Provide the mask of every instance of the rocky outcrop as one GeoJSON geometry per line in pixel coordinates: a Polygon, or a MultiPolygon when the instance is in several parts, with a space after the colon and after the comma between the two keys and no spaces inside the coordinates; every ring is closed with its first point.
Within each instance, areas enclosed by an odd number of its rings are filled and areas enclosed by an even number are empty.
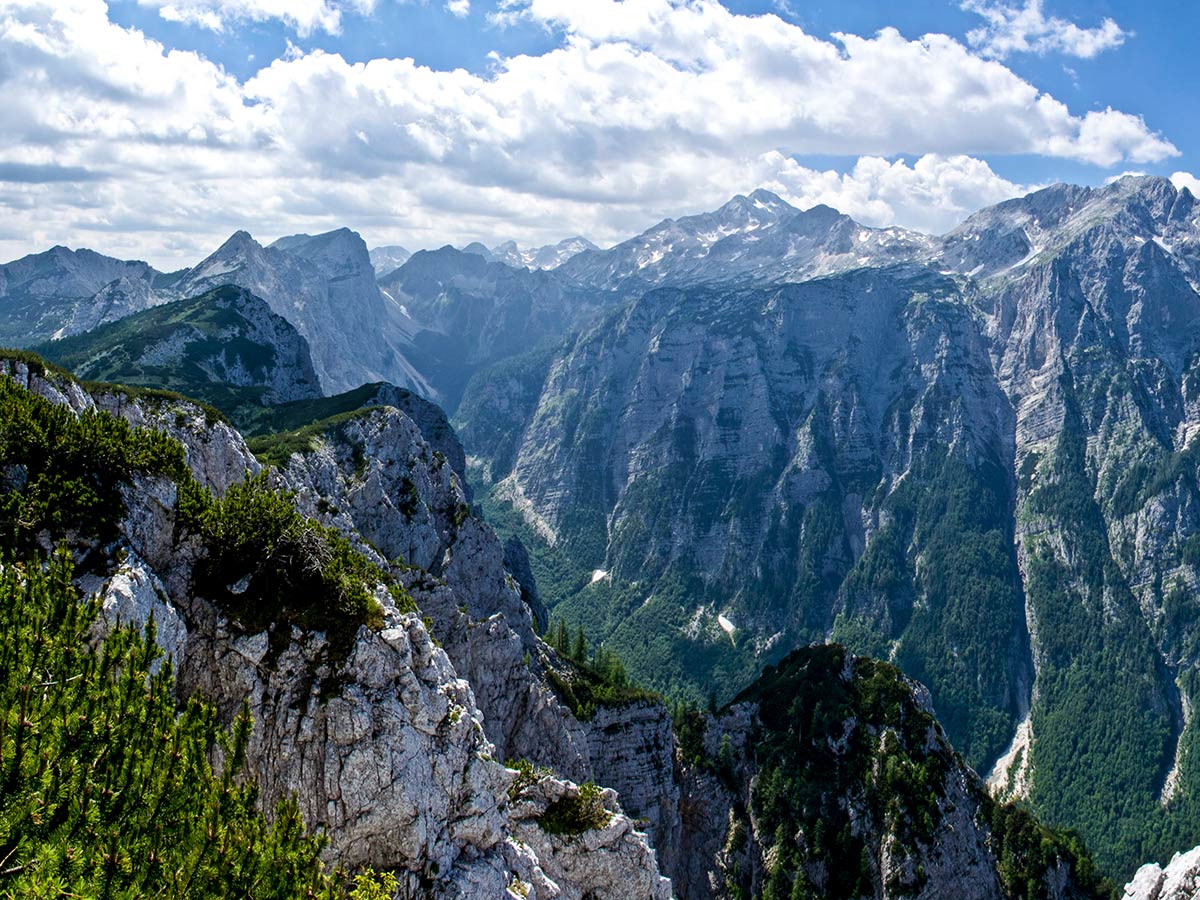
{"type": "MultiPolygon", "coordinates": [[[[180,695],[203,692],[229,721],[246,705],[255,722],[247,752],[247,771],[258,780],[266,809],[285,797],[296,796],[308,825],[328,834],[330,860],[351,868],[366,866],[399,871],[401,900],[421,898],[527,897],[552,898],[670,896],[647,840],[607,793],[610,815],[604,828],[546,837],[539,855],[530,849],[541,833],[536,802],[516,807],[507,795],[515,774],[499,763],[471,687],[431,636],[419,613],[400,613],[387,590],[375,588],[385,622],[377,631],[361,626],[346,645],[333,646],[322,633],[279,628],[250,633],[227,618],[218,605],[193,591],[192,569],[206,550],[175,527],[177,487],[169,478],[137,476],[122,489],[126,510],[116,544],[102,549],[118,562],[107,572],[94,559],[80,585],[101,598],[105,622],[146,623],[152,616],[166,652],[174,661],[180,695]]],[[[4,370],[37,394],[81,412],[104,406],[140,425],[172,424],[199,476],[215,487],[227,487],[233,462],[249,458],[239,434],[210,428],[196,441],[204,412],[188,402],[159,397],[90,396],[78,383],[32,362],[7,361],[4,370]]],[[[408,429],[416,443],[415,425],[396,410],[376,411],[380,426],[408,429]]],[[[480,648],[490,639],[521,642],[510,632],[495,632],[498,616],[474,638],[480,648]]],[[[464,553],[484,566],[501,558],[497,541],[495,553],[464,553]]],[[[453,590],[427,571],[431,592],[453,590]]],[[[434,453],[420,440],[421,462],[431,468],[434,453]]],[[[580,789],[565,782],[554,782],[559,796],[580,789]]],[[[501,569],[490,583],[504,585],[508,580],[501,569]]],[[[442,461],[450,485],[455,478],[442,461]]]]}
{"type": "Polygon", "coordinates": [[[1141,867],[1124,889],[1123,900],[1193,900],[1200,889],[1200,847],[1176,854],[1165,868],[1155,863],[1149,863],[1141,867]]]}
{"type": "Polygon", "coordinates": [[[685,787],[677,893],[685,899],[759,895],[798,896],[993,900],[1030,895],[1059,900],[1105,895],[1069,843],[1043,829],[1022,811],[998,809],[976,774],[962,763],[933,717],[926,691],[886,664],[854,657],[833,644],[796,651],[717,716],[696,716],[681,751],[685,787]]]}
{"type": "Polygon", "coordinates": [[[598,710],[594,720],[580,723],[557,698],[544,677],[553,653],[535,635],[532,610],[517,580],[505,568],[508,552],[493,532],[470,513],[462,483],[443,455],[432,447],[414,420],[394,407],[368,410],[335,426],[307,452],[294,454],[277,477],[296,494],[302,510],[360,540],[362,550],[384,565],[391,562],[424,613],[431,617],[435,631],[459,673],[469,681],[484,718],[484,727],[500,759],[526,759],[578,781],[593,779],[618,790],[637,819],[644,820],[657,847],[670,848],[672,811],[678,804],[678,789],[673,776],[671,725],[665,708],[658,704],[598,710]]]}
{"type": "Polygon", "coordinates": [[[629,819],[620,814],[615,791],[601,790],[599,799],[607,813],[605,825],[576,834],[550,834],[537,822],[553,805],[579,800],[581,790],[578,785],[551,777],[543,777],[520,792],[515,800],[513,813],[518,838],[533,851],[545,876],[560,887],[562,900],[623,900],[634,897],[647,900],[669,900],[672,894],[669,880],[656,875],[653,854],[640,839],[629,819]]]}

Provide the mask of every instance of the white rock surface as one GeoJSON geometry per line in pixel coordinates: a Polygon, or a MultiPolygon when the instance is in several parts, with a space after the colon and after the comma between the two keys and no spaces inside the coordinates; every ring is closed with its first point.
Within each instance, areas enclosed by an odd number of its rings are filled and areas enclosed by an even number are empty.
{"type": "Polygon", "coordinates": [[[1200,894],[1200,846],[1184,853],[1176,853],[1165,869],[1156,863],[1143,865],[1124,889],[1123,900],[1195,900],[1200,894]]]}

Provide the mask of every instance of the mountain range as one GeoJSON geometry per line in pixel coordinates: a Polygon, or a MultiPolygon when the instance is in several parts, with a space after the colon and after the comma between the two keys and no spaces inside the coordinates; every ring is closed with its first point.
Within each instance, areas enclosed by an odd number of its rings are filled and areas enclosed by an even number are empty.
{"type": "MultiPolygon", "coordinates": [[[[936,712],[938,739],[897,730],[908,755],[946,740],[1002,801],[1016,800],[1049,824],[1078,830],[1104,871],[1124,881],[1142,863],[1200,843],[1200,726],[1192,715],[1200,693],[1200,212],[1191,193],[1159,178],[1127,177],[1098,189],[1058,185],[981,211],[944,236],[866,227],[825,206],[801,211],[766,190],[736,197],[715,212],[665,221],[607,250],[572,240],[543,255],[505,246],[371,254],[353,231],[291,236],[264,247],[241,231],[196,267],[169,275],[83,251],[56,249],[0,267],[0,333],[91,379],[173,389],[214,403],[257,440],[253,448],[282,471],[296,470],[367,546],[446,578],[435,541],[381,526],[377,506],[423,490],[417,476],[383,490],[338,479],[388,452],[360,418],[420,394],[446,409],[463,448],[454,469],[462,499],[423,519],[439,534],[456,518],[480,512],[502,539],[519,541],[523,597],[540,597],[551,623],[616,657],[634,681],[708,717],[676,716],[674,741],[694,767],[673,790],[724,799],[692,809],[707,826],[673,825],[662,790],[613,784],[652,825],[651,842],[676,885],[730,883],[759,894],[772,877],[834,896],[949,890],[927,849],[884,863],[880,834],[898,834],[882,794],[845,799],[841,808],[879,809],[853,845],[876,862],[842,881],[815,862],[835,847],[812,838],[819,802],[772,806],[779,796],[810,796],[805,785],[785,785],[799,763],[760,729],[791,727],[760,707],[769,690],[832,664],[804,648],[834,640],[862,659],[884,659],[929,690],[912,708],[936,712]],[[767,823],[807,835],[791,856],[767,823]],[[688,874],[689,846],[704,863],[688,874]],[[780,778],[772,801],[758,793],[780,778]]],[[[496,747],[579,740],[506,732],[514,674],[489,681],[480,650],[447,650],[470,682],[496,747]]],[[[852,718],[894,728],[856,680],[875,671],[846,661],[842,719],[796,707],[820,733],[852,718]]],[[[955,801],[999,835],[1002,822],[968,785],[955,801]]],[[[856,762],[825,760],[833,783],[862,781],[856,762]]],[[[1015,896],[1002,876],[978,875],[979,897],[1015,896]]],[[[589,774],[558,757],[539,761],[570,777],[589,774]]],[[[467,603],[468,615],[486,620],[489,606],[467,603]]]]}

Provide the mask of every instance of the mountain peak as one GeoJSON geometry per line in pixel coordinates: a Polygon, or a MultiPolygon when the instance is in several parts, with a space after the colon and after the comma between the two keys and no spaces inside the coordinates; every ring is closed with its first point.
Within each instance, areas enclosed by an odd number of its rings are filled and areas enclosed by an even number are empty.
{"type": "Polygon", "coordinates": [[[760,188],[747,195],[737,194],[716,211],[715,215],[721,219],[751,222],[773,221],[799,211],[774,193],[760,188]]]}
{"type": "Polygon", "coordinates": [[[218,249],[212,256],[226,256],[252,249],[261,249],[261,245],[246,231],[239,229],[232,234],[218,249]]]}
{"type": "Polygon", "coordinates": [[[485,245],[478,241],[474,241],[461,248],[463,253],[476,255],[481,257],[488,261],[493,261],[493,256],[492,251],[488,249],[485,245]]]}
{"type": "Polygon", "coordinates": [[[777,210],[786,211],[796,209],[792,205],[788,203],[776,194],[768,190],[759,187],[748,195],[748,199],[753,202],[756,206],[772,208],[777,210]]]}

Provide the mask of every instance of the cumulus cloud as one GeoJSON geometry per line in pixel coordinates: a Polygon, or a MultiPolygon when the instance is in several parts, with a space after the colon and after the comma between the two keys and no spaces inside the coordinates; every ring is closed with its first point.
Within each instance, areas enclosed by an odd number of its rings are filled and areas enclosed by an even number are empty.
{"type": "Polygon", "coordinates": [[[470,11],[470,0],[446,0],[445,6],[446,10],[455,16],[461,18],[467,16],[470,11]]]}
{"type": "MultiPolygon", "coordinates": [[[[176,51],[110,21],[102,0],[0,0],[0,162],[14,178],[0,181],[0,209],[33,246],[72,242],[170,263],[190,262],[237,227],[265,237],[350,224],[375,241],[424,246],[468,239],[546,241],[581,231],[599,241],[620,239],[662,217],[713,208],[735,193],[768,186],[804,205],[826,201],[871,224],[900,224],[942,231],[974,208],[1020,191],[977,157],[993,154],[1042,154],[1109,166],[1157,162],[1178,152],[1135,115],[1109,108],[1078,115],[1007,68],[943,34],[907,39],[891,28],[870,37],[844,34],[823,40],[773,15],[738,16],[713,0],[504,0],[496,21],[532,21],[560,37],[553,49],[537,55],[496,56],[489,72],[442,71],[400,58],[351,63],[336,54],[292,48],[243,83],[198,54],[176,51]],[[844,173],[807,168],[794,160],[806,154],[834,154],[858,160],[844,173]]],[[[221,18],[269,9],[276,0],[176,0],[176,8],[206,9],[221,18]]],[[[328,0],[289,2],[297,28],[325,28],[322,10],[346,10],[328,0]]]]}
{"type": "Polygon", "coordinates": [[[1000,60],[1014,53],[1033,53],[1041,55],[1056,53],[1082,58],[1091,58],[1104,51],[1118,47],[1131,35],[1110,18],[1105,18],[1095,27],[1084,28],[1059,17],[1046,17],[1041,0],[1027,0],[1022,7],[1000,0],[963,0],[961,8],[984,18],[985,24],[967,34],[968,42],[986,56],[1000,60]]]}
{"type": "Polygon", "coordinates": [[[1196,176],[1189,172],[1177,171],[1170,176],[1170,180],[1176,188],[1181,189],[1186,188],[1195,196],[1200,197],[1200,180],[1196,176]]]}
{"type": "Polygon", "coordinates": [[[376,0],[137,0],[140,6],[156,8],[164,19],[197,25],[215,31],[223,31],[229,22],[280,20],[303,36],[320,30],[334,35],[340,31],[342,12],[347,9],[361,13],[372,12],[376,0]]]}
{"type": "Polygon", "coordinates": [[[764,173],[764,184],[803,209],[821,203],[839,209],[866,225],[887,226],[900,222],[911,228],[936,233],[948,231],[978,209],[1034,190],[1037,186],[1015,184],[997,175],[986,162],[963,155],[947,157],[931,154],[919,158],[912,164],[875,157],[860,158],[851,171],[842,174],[805,168],[792,160],[779,160],[773,177],[764,173]]]}

